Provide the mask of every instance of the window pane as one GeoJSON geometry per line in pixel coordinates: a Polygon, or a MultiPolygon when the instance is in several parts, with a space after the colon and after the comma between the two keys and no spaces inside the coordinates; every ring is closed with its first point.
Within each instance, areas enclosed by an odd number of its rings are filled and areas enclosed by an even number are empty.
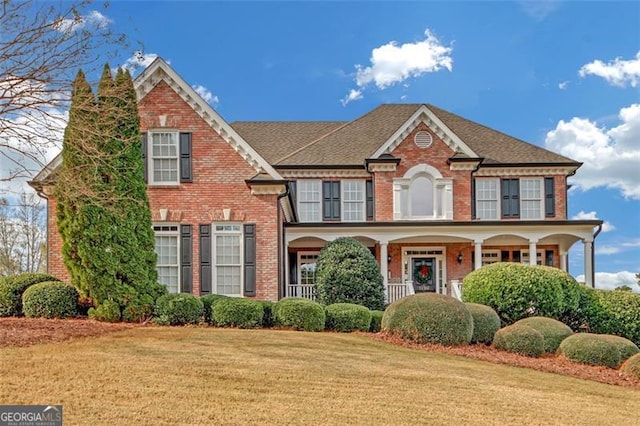
{"type": "Polygon", "coordinates": [[[179,282],[178,275],[179,271],[178,248],[178,236],[177,235],[155,235],[155,250],[158,257],[156,269],[158,273],[158,282],[166,286],[170,293],[175,293],[179,292],[179,282]]]}
{"type": "Polygon", "coordinates": [[[300,222],[321,222],[321,181],[317,180],[298,180],[297,183],[298,209],[298,214],[300,222]]]}
{"type": "Polygon", "coordinates": [[[343,190],[342,194],[343,221],[365,221],[365,185],[364,181],[356,180],[342,180],[343,190]]]}
{"type": "Polygon", "coordinates": [[[215,255],[216,277],[216,294],[237,295],[241,294],[241,273],[242,263],[241,240],[242,237],[239,225],[215,225],[216,232],[214,237],[215,245],[215,255]]]}
{"type": "Polygon", "coordinates": [[[174,133],[152,133],[152,155],[155,157],[173,157],[177,156],[177,135],[174,133]]]}
{"type": "Polygon", "coordinates": [[[498,219],[498,181],[494,179],[476,179],[476,216],[480,219],[498,219]]]}
{"type": "Polygon", "coordinates": [[[434,193],[433,182],[428,177],[420,176],[415,178],[411,184],[410,190],[411,206],[411,216],[434,216],[434,193]]]}

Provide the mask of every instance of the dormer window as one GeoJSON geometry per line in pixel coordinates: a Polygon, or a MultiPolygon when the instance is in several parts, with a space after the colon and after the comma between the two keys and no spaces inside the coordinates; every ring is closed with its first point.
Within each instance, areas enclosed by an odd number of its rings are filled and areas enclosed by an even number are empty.
{"type": "Polygon", "coordinates": [[[452,191],[453,187],[452,180],[443,178],[439,171],[431,166],[424,164],[412,167],[402,178],[394,180],[394,220],[451,220],[453,216],[453,196],[452,191]]]}

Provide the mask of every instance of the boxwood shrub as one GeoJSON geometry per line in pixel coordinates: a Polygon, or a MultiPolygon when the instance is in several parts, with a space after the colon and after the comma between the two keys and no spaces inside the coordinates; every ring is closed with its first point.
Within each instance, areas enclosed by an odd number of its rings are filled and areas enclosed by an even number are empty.
{"type": "Polygon", "coordinates": [[[536,330],[541,333],[544,339],[544,350],[548,353],[555,353],[563,340],[573,334],[571,328],[561,322],[551,318],[543,317],[530,317],[518,321],[514,324],[519,324],[528,326],[536,330]]]}
{"type": "Polygon", "coordinates": [[[540,357],[544,352],[544,339],[541,333],[534,329],[528,326],[520,324],[515,324],[505,327],[497,331],[494,336],[493,345],[497,349],[515,353],[531,357],[540,357]]]}
{"type": "Polygon", "coordinates": [[[434,343],[446,345],[457,345],[470,343],[473,333],[473,319],[471,314],[463,303],[451,297],[434,293],[422,293],[403,298],[389,305],[384,313],[381,326],[383,332],[401,337],[403,339],[420,343],[434,343]]]}
{"type": "Polygon", "coordinates": [[[275,322],[273,312],[273,308],[275,303],[271,301],[264,300],[259,302],[262,304],[263,312],[262,326],[269,328],[274,326],[275,322]]]}
{"type": "Polygon", "coordinates": [[[463,281],[463,301],[487,305],[493,308],[505,324],[509,325],[523,318],[531,316],[543,316],[558,319],[567,312],[576,309],[579,299],[578,284],[573,285],[571,277],[564,272],[552,267],[527,265],[518,263],[496,263],[483,267],[468,274],[463,281]]]}
{"type": "Polygon", "coordinates": [[[608,340],[617,347],[620,352],[621,358],[621,362],[625,361],[632,356],[639,353],[640,349],[631,341],[625,338],[618,336],[604,334],[606,335],[601,335],[603,338],[608,340]]]}
{"type": "Polygon", "coordinates": [[[620,371],[624,373],[640,379],[640,353],[631,357],[624,362],[620,369],[620,371]]]}
{"type": "Polygon", "coordinates": [[[495,333],[500,329],[501,322],[499,317],[495,311],[490,307],[485,305],[473,303],[465,303],[466,306],[473,318],[473,332],[471,340],[471,343],[478,343],[491,344],[495,333]]]}
{"type": "Polygon", "coordinates": [[[350,332],[358,330],[368,332],[371,324],[372,315],[368,308],[360,305],[348,303],[336,303],[326,307],[326,328],[332,330],[340,332],[350,332]]]}
{"type": "Polygon", "coordinates": [[[273,308],[274,317],[276,326],[290,328],[297,330],[308,331],[322,331],[325,327],[326,315],[323,305],[310,300],[301,298],[284,298],[277,302],[273,308]]]}
{"type": "Polygon", "coordinates": [[[369,331],[373,333],[377,333],[380,332],[381,328],[381,324],[384,313],[384,311],[378,310],[372,310],[371,313],[372,317],[370,326],[369,331]]]}
{"type": "Polygon", "coordinates": [[[241,298],[225,298],[217,301],[213,306],[212,311],[212,316],[213,322],[217,325],[224,327],[253,328],[258,327],[262,324],[264,311],[263,306],[259,301],[241,298]]]}
{"type": "Polygon", "coordinates": [[[560,345],[559,352],[569,359],[577,362],[594,365],[600,365],[615,368],[620,364],[621,359],[621,355],[617,345],[601,335],[589,333],[578,333],[564,339],[560,345]]]}
{"type": "Polygon", "coordinates": [[[22,274],[0,278],[0,317],[13,316],[19,316],[23,314],[22,309],[22,296],[25,290],[31,286],[40,282],[55,281],[60,281],[52,275],[41,273],[24,273],[22,274]]]}
{"type": "Polygon", "coordinates": [[[593,332],[605,334],[612,334],[624,337],[632,341],[637,345],[640,345],[640,294],[623,291],[618,291],[596,290],[598,315],[587,319],[590,328],[593,332]]]}
{"type": "Polygon", "coordinates": [[[182,294],[167,294],[160,297],[156,302],[155,310],[156,322],[160,324],[173,325],[196,324],[200,322],[204,312],[203,302],[198,298],[193,295],[181,293],[182,294]]]}
{"type": "Polygon", "coordinates": [[[22,294],[22,301],[24,314],[28,317],[59,318],[73,317],[77,315],[77,303],[79,295],[75,287],[65,283],[57,281],[45,281],[31,286],[22,294]]]}
{"type": "Polygon", "coordinates": [[[154,302],[152,296],[147,294],[143,294],[136,297],[129,301],[126,306],[122,310],[122,319],[127,322],[144,322],[148,320],[152,317],[154,308],[154,302]]]}
{"type": "Polygon", "coordinates": [[[88,312],[89,318],[104,322],[116,322],[120,321],[121,317],[121,312],[120,307],[118,303],[112,300],[107,299],[101,303],[98,307],[94,308],[90,308],[88,312]]]}
{"type": "Polygon", "coordinates": [[[210,295],[205,295],[200,298],[203,304],[204,319],[205,323],[214,324],[212,317],[212,310],[214,305],[220,300],[228,298],[228,296],[215,294],[208,294],[210,295]]]}

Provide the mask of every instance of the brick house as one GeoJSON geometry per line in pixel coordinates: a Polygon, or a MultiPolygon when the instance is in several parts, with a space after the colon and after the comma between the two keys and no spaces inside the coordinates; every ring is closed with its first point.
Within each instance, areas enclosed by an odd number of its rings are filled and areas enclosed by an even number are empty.
{"type": "MultiPolygon", "coordinates": [[[[471,270],[498,261],[551,265],[567,271],[567,252],[577,241],[583,241],[586,284],[593,286],[593,248],[601,220],[567,220],[567,180],[582,164],[428,104],[383,105],[350,122],[226,122],[160,57],[136,78],[146,177],[156,239],[159,279],[171,292],[214,293],[274,300],[287,296],[313,297],[315,261],[325,243],[341,236],[353,236],[372,251],[379,262],[389,301],[420,290],[460,295],[459,281],[471,270]]],[[[48,272],[68,279],[61,255],[61,243],[56,224],[56,201],[52,196],[52,179],[61,161],[61,155],[39,173],[30,184],[48,201],[48,272]]]]}

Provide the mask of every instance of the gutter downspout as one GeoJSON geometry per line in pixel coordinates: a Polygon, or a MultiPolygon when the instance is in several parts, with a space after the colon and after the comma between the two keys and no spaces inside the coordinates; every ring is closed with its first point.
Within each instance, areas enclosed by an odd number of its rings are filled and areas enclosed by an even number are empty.
{"type": "Polygon", "coordinates": [[[285,285],[284,281],[284,277],[286,277],[286,271],[284,271],[285,260],[284,258],[285,254],[283,249],[284,245],[284,229],[282,217],[282,209],[280,204],[280,200],[289,196],[289,186],[287,183],[285,192],[277,196],[276,204],[277,212],[278,230],[277,241],[278,271],[278,301],[283,297],[285,285]]]}
{"type": "Polygon", "coordinates": [[[593,239],[591,243],[591,253],[592,275],[592,287],[595,288],[595,240],[599,234],[602,230],[603,226],[603,224],[599,224],[597,229],[593,236],[593,239]]]}

